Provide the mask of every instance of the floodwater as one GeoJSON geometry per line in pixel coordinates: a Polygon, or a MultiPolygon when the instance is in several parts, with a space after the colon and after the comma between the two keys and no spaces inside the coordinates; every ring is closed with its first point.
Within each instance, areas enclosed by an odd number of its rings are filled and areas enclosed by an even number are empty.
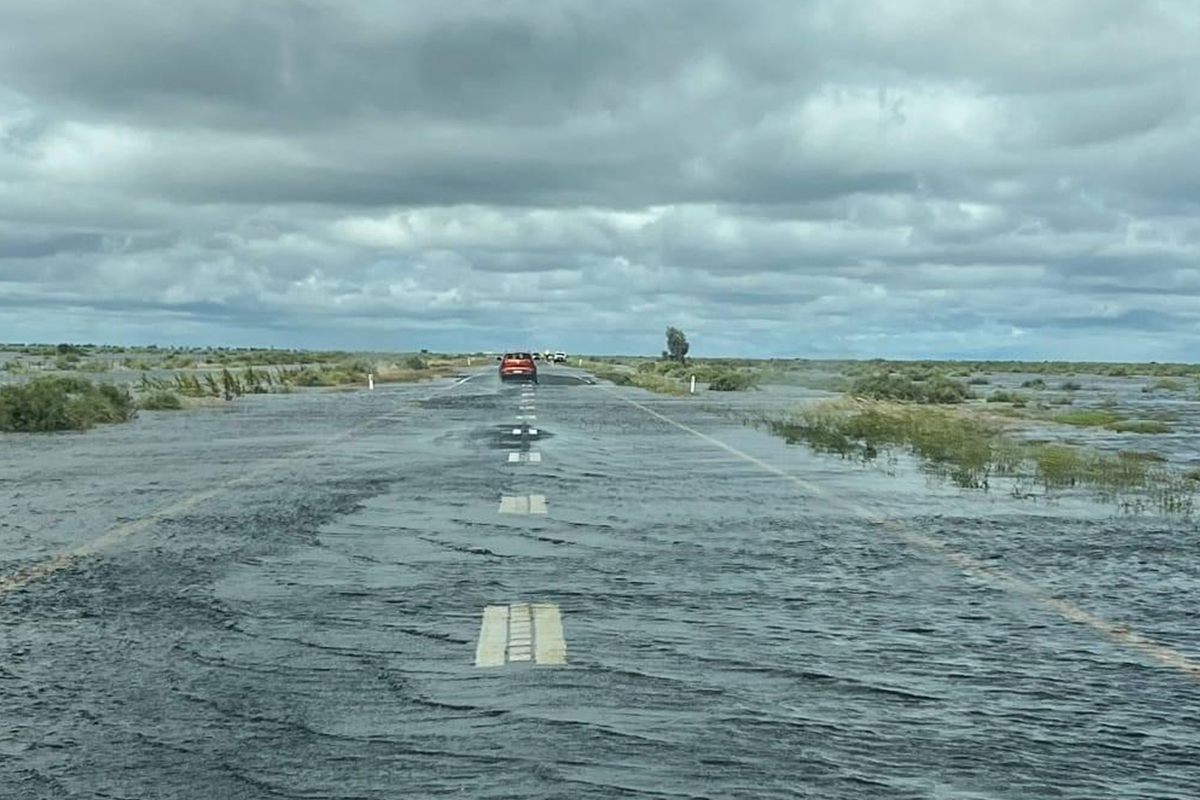
{"type": "Polygon", "coordinates": [[[792,446],[688,400],[585,384],[575,370],[547,369],[535,395],[537,434],[512,435],[522,389],[499,384],[490,369],[466,382],[260,397],[182,414],[144,412],[135,423],[55,436],[0,435],[0,575],[21,575],[0,592],[0,797],[33,798],[1174,798],[1194,798],[1200,781],[1200,670],[1200,629],[1195,611],[1200,575],[1195,522],[1144,515],[1130,518],[1078,497],[1036,504],[934,484],[916,471],[882,472],[792,446]],[[476,643],[485,606],[526,602],[556,605],[561,614],[567,664],[476,667],[476,643]],[[502,495],[545,495],[545,516],[499,515],[502,495]],[[540,463],[509,463],[513,451],[541,453],[540,463]]]}

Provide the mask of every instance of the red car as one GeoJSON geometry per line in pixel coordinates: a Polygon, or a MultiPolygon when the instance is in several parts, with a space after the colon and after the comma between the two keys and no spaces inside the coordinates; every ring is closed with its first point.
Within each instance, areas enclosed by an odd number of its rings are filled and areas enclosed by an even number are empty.
{"type": "Polygon", "coordinates": [[[510,352],[503,355],[499,369],[499,376],[502,381],[515,380],[531,381],[537,384],[537,366],[530,352],[510,352]]]}

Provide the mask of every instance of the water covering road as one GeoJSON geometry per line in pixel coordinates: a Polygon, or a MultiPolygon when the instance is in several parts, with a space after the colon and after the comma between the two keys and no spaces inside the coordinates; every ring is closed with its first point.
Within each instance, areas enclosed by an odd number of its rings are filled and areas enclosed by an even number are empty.
{"type": "Polygon", "coordinates": [[[1086,610],[1187,660],[1200,657],[1196,602],[1200,579],[1194,522],[1122,517],[1083,502],[1036,507],[999,497],[973,498],[910,473],[890,477],[798,448],[712,413],[699,403],[583,383],[577,371],[555,368],[522,411],[522,391],[482,372],[467,382],[257,398],[183,415],[145,413],[136,423],[77,435],[0,437],[0,601],[0,798],[104,798],[1194,798],[1200,782],[1200,679],[1063,612],[1055,602],[1086,610]],[[550,603],[561,612],[567,664],[475,666],[481,615],[489,604],[550,603]],[[545,495],[547,515],[498,514],[505,496],[545,495]],[[1045,594],[1029,594],[963,563],[1026,579],[1045,594]],[[542,461],[511,463],[509,452],[540,452],[542,461]],[[801,477],[810,491],[769,468],[801,477]]]}

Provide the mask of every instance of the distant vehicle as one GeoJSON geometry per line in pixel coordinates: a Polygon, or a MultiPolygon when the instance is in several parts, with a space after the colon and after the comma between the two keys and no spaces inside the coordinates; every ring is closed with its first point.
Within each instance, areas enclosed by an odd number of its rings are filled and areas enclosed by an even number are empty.
{"type": "Polygon", "coordinates": [[[532,355],[528,352],[508,352],[502,357],[499,369],[499,376],[502,381],[519,380],[538,382],[537,371],[537,366],[532,355]]]}
{"type": "Polygon", "coordinates": [[[542,354],[536,351],[532,352],[532,357],[535,361],[540,360],[543,358],[542,354]]]}
{"type": "Polygon", "coordinates": [[[554,363],[567,363],[567,353],[560,351],[554,353],[552,359],[554,363]]]}

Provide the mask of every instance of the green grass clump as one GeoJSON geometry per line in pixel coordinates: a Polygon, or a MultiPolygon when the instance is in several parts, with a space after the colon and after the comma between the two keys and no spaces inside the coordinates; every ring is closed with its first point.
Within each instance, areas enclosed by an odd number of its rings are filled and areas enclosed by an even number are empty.
{"type": "Polygon", "coordinates": [[[959,403],[973,396],[965,386],[940,375],[934,375],[926,379],[918,380],[899,375],[880,373],[855,380],[850,390],[851,394],[861,398],[930,404],[950,404],[959,403]]]}
{"type": "Polygon", "coordinates": [[[179,395],[169,391],[160,391],[146,397],[137,403],[142,410],[182,410],[183,404],[179,395]]]}
{"type": "Polygon", "coordinates": [[[967,381],[968,385],[990,385],[990,379],[986,377],[982,376],[975,376],[977,377],[972,377],[967,381]]]}
{"type": "Polygon", "coordinates": [[[0,387],[0,431],[19,432],[46,432],[72,430],[85,430],[96,424],[128,421],[137,414],[133,398],[127,390],[105,383],[96,384],[82,377],[43,377],[22,384],[0,387]]]}
{"type": "Polygon", "coordinates": [[[1041,390],[1047,387],[1045,380],[1041,378],[1036,378],[1022,382],[1021,387],[1025,388],[1041,390]]]}
{"type": "Polygon", "coordinates": [[[1083,427],[1108,427],[1124,420],[1124,416],[1115,411],[1107,409],[1079,409],[1056,414],[1050,419],[1058,423],[1083,427]]]}
{"type": "Polygon", "coordinates": [[[1005,390],[997,390],[987,397],[986,402],[991,403],[1011,403],[1015,405],[1025,405],[1028,401],[1027,397],[1017,392],[1013,392],[1005,390]]]}
{"type": "Polygon", "coordinates": [[[1116,432],[1144,434],[1160,434],[1170,432],[1170,426],[1163,422],[1155,420],[1136,420],[1118,422],[1105,426],[1109,429],[1116,432]]]}
{"type": "Polygon", "coordinates": [[[1061,391],[1078,391],[1083,388],[1082,384],[1075,381],[1065,381],[1058,386],[1061,391]]]}

